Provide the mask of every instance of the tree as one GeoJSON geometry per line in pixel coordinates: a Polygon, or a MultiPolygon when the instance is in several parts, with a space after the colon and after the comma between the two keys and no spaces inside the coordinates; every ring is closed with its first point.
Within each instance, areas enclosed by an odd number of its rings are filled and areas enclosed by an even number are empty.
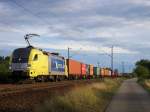
{"type": "Polygon", "coordinates": [[[4,56],[0,56],[0,63],[4,61],[4,56]]]}
{"type": "Polygon", "coordinates": [[[143,59],[141,60],[137,62],[136,61],[136,66],[143,66],[149,69],[150,71],[150,60],[143,59]]]}
{"type": "Polygon", "coordinates": [[[0,74],[4,74],[8,72],[9,72],[9,61],[10,57],[9,56],[5,57],[4,56],[0,56],[0,74]]]}
{"type": "Polygon", "coordinates": [[[7,61],[11,60],[10,59],[9,55],[8,57],[7,55],[4,60],[7,61]]]}
{"type": "Polygon", "coordinates": [[[147,78],[150,78],[150,74],[148,73],[150,73],[148,68],[147,68],[143,66],[140,65],[136,67],[134,71],[137,75],[139,78],[145,78],[143,79],[147,78]]]}
{"type": "Polygon", "coordinates": [[[10,78],[9,78],[11,74],[9,70],[9,61],[10,57],[6,56],[8,57],[0,56],[0,83],[9,82],[10,78]]]}

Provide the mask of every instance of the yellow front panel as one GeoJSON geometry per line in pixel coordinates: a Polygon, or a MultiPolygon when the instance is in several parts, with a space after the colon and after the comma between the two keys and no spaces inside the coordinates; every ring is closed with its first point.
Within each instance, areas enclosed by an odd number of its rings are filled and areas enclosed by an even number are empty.
{"type": "Polygon", "coordinates": [[[36,77],[40,75],[49,75],[48,66],[48,56],[44,54],[43,53],[43,52],[37,49],[32,49],[29,57],[29,62],[28,62],[30,66],[29,73],[30,77],[36,77]],[[37,55],[37,57],[35,60],[35,55],[37,55]]]}

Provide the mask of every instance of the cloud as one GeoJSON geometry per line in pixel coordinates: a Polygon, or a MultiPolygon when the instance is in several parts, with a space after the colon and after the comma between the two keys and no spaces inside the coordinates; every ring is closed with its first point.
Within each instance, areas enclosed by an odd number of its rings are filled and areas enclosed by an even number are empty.
{"type": "MultiPolygon", "coordinates": [[[[110,54],[110,52],[111,48],[109,47],[102,46],[96,45],[96,47],[93,43],[87,42],[82,41],[78,43],[75,42],[77,41],[65,41],[61,42],[53,42],[49,44],[48,42],[42,43],[37,42],[33,42],[32,45],[38,47],[38,48],[47,49],[65,50],[67,50],[68,47],[72,49],[74,51],[78,51],[80,48],[80,52],[81,50],[82,52],[91,54],[92,53],[96,54],[97,53],[106,54],[104,53],[110,54]]],[[[0,44],[1,48],[5,48],[6,47],[10,48],[12,47],[16,48],[20,47],[24,47],[27,45],[23,42],[17,43],[15,41],[10,43],[6,42],[0,44]]],[[[123,48],[117,47],[114,48],[114,53],[118,54],[116,53],[131,54],[135,54],[138,52],[133,52],[129,50],[123,48]]]]}
{"type": "MultiPolygon", "coordinates": [[[[14,0],[15,2],[8,0],[0,0],[0,16],[1,14],[0,23],[0,44],[1,48],[15,48],[19,47],[26,46],[23,36],[27,33],[36,33],[42,36],[39,38],[34,38],[30,40],[34,45],[45,49],[50,48],[60,50],[66,50],[69,45],[75,50],[82,48],[82,51],[93,54],[96,53],[101,53],[104,51],[108,53],[110,52],[110,48],[113,44],[115,47],[115,53],[120,55],[125,54],[132,55],[136,55],[135,60],[132,58],[129,59],[134,61],[138,59],[137,55],[141,55],[138,57],[142,58],[150,56],[149,49],[149,45],[150,37],[149,39],[150,23],[149,21],[150,17],[149,6],[150,4],[148,0],[111,0],[57,0],[59,1],[53,0],[30,0],[28,3],[24,0],[14,0]]],[[[126,61],[130,57],[126,56],[126,61]]]]}
{"type": "Polygon", "coordinates": [[[150,6],[150,1],[148,0],[133,0],[128,2],[139,5],[150,6]]]}

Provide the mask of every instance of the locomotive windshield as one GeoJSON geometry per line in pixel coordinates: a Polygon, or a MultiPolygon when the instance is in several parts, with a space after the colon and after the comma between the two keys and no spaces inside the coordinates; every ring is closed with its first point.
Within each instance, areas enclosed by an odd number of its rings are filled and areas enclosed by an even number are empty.
{"type": "Polygon", "coordinates": [[[13,52],[12,61],[14,63],[27,63],[29,58],[29,53],[30,55],[31,48],[21,48],[17,49],[13,52]]]}

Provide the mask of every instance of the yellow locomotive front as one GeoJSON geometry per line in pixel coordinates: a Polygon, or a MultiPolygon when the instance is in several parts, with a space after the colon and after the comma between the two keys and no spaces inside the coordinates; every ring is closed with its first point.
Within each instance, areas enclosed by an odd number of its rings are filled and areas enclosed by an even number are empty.
{"type": "Polygon", "coordinates": [[[14,51],[12,55],[11,60],[10,68],[12,72],[12,76],[15,78],[34,78],[41,75],[42,77],[42,75],[46,75],[50,74],[48,72],[48,56],[41,51],[41,50],[34,48],[31,46],[25,48],[21,48],[14,50],[14,51]]]}
{"type": "Polygon", "coordinates": [[[28,62],[29,61],[29,57],[31,50],[31,48],[29,47],[27,48],[19,48],[15,50],[14,51],[12,55],[10,64],[10,68],[12,72],[12,75],[15,79],[16,77],[19,78],[28,78],[29,76],[29,71],[28,73],[29,69],[30,66],[28,62]]]}

